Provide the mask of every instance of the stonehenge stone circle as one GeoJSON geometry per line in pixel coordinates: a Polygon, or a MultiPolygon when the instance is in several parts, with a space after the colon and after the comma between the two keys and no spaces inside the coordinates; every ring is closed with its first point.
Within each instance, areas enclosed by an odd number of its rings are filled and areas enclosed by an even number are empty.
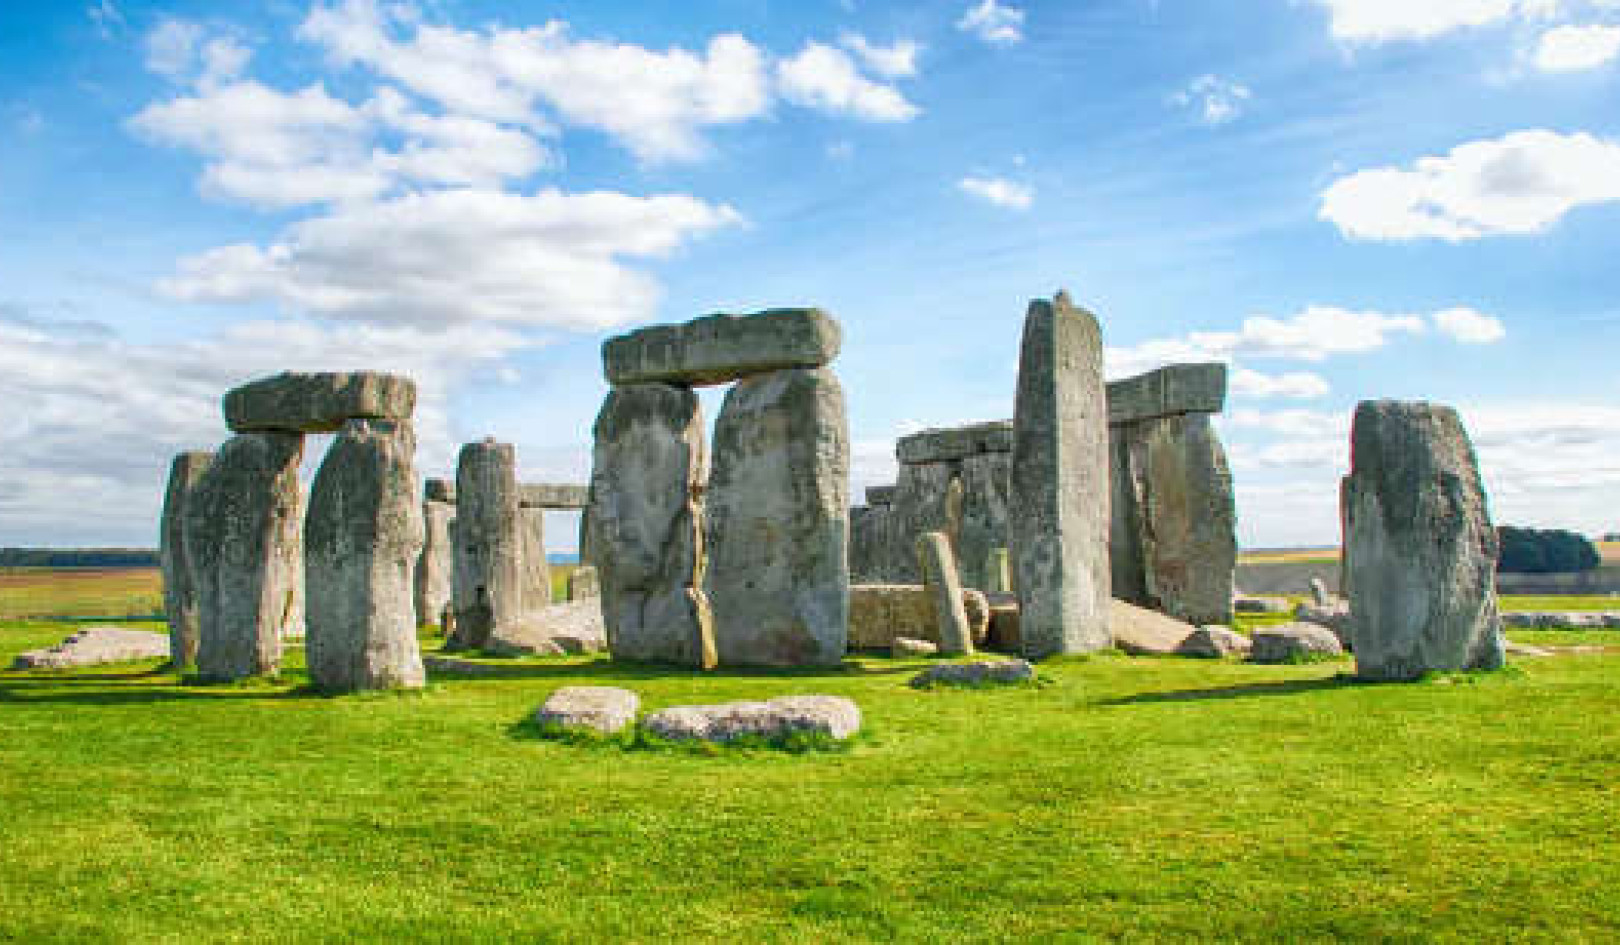
{"type": "Polygon", "coordinates": [[[543,509],[585,509],[589,503],[589,486],[585,485],[542,483],[525,483],[520,486],[520,504],[525,507],[543,509]]]}
{"type": "Polygon", "coordinates": [[[424,543],[423,516],[416,497],[415,434],[410,420],[348,419],[326,454],[312,484],[305,536],[306,650],[311,680],[326,692],[421,687],[426,679],[415,634],[417,624],[413,604],[413,573],[424,543]]]}
{"type": "Polygon", "coordinates": [[[1498,544],[1472,445],[1454,409],[1429,403],[1382,400],[1362,402],[1355,411],[1351,439],[1351,470],[1341,486],[1345,578],[1350,606],[1349,634],[1359,677],[1378,680],[1410,680],[1430,671],[1497,669],[1504,664],[1504,644],[1494,587],[1498,544]]]}
{"type": "Polygon", "coordinates": [[[830,369],[787,369],[745,378],[729,391],[716,424],[713,467],[706,492],[706,544],[709,555],[705,579],[719,658],[722,664],[779,666],[834,665],[844,657],[847,639],[849,580],[847,560],[849,440],[843,390],[830,369]]]}
{"type": "Polygon", "coordinates": [[[946,656],[966,655],[973,652],[973,638],[963,601],[962,590],[949,540],[943,532],[926,532],[918,538],[917,549],[925,584],[932,598],[937,618],[939,649],[946,656]]]}
{"type": "Polygon", "coordinates": [[[703,422],[698,398],[692,389],[650,382],[611,389],[595,422],[590,527],[590,545],[596,566],[610,651],[616,658],[712,668],[717,660],[710,610],[702,588],[703,536],[701,497],[705,458],[703,422]]]}
{"type": "Polygon", "coordinates": [[[1130,378],[1112,382],[1108,386],[1109,423],[1124,423],[1192,413],[1219,413],[1224,409],[1227,387],[1227,372],[1225,363],[1208,362],[1202,363],[1173,365],[1130,378]]]}
{"type": "Polygon", "coordinates": [[[413,415],[416,397],[415,383],[405,376],[375,372],[331,373],[305,373],[287,372],[239,386],[226,394],[223,404],[226,423],[233,432],[281,432],[336,433],[348,419],[376,419],[407,420],[413,415]]]}
{"type": "Polygon", "coordinates": [[[415,612],[418,625],[426,625],[439,621],[445,608],[451,602],[453,577],[453,548],[450,528],[457,510],[452,502],[432,498],[436,495],[454,495],[453,489],[446,489],[446,479],[428,479],[426,486],[422,512],[424,521],[424,543],[416,568],[414,594],[415,612]]]}
{"type": "Polygon", "coordinates": [[[614,386],[656,382],[693,386],[713,385],[779,370],[821,367],[835,359],[841,344],[841,330],[834,319],[816,309],[793,308],[772,310],[744,316],[718,314],[699,318],[684,324],[649,327],[610,339],[602,346],[606,379],[614,386]]]}
{"type": "Polygon", "coordinates": [[[1023,655],[1033,659],[1105,649],[1112,643],[1108,620],[1111,583],[1108,542],[1110,525],[1108,410],[1103,378],[1101,333],[1096,317],[1072,304],[1063,291],[1052,301],[1034,300],[1028,308],[1021,347],[1014,422],[1008,542],[1014,562],[1023,655]]]}
{"type": "Polygon", "coordinates": [[[221,446],[187,504],[184,543],[197,588],[199,635],[196,658],[199,675],[208,681],[230,681],[253,675],[275,673],[280,667],[283,631],[294,608],[302,575],[300,495],[298,471],[303,451],[303,434],[287,432],[237,434],[221,446]]]}
{"type": "Polygon", "coordinates": [[[552,603],[552,592],[550,570],[545,548],[545,509],[520,504],[519,519],[522,570],[523,608],[526,612],[545,607],[552,603]]]}
{"type": "Polygon", "coordinates": [[[457,503],[453,560],[452,601],[456,626],[455,648],[487,648],[498,638],[500,629],[521,619],[531,598],[525,593],[524,544],[513,446],[490,439],[463,445],[458,461],[456,493],[457,503]]]}
{"type": "Polygon", "coordinates": [[[161,516],[160,541],[160,565],[163,583],[165,612],[169,628],[169,655],[175,669],[194,665],[199,636],[198,590],[185,546],[185,532],[188,507],[195,497],[197,488],[213,458],[213,453],[195,451],[178,454],[172,462],[161,516]]]}

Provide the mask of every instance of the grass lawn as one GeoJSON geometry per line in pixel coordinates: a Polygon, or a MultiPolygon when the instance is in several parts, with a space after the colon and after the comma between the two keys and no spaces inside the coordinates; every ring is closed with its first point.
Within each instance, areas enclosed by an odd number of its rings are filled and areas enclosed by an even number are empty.
{"type": "Polygon", "coordinates": [[[1499,602],[1501,609],[1505,612],[1550,611],[1620,611],[1620,596],[1596,595],[1500,595],[1499,602]]]}
{"type": "MultiPolygon", "coordinates": [[[[322,698],[300,693],[297,668],[278,684],[201,688],[142,665],[69,673],[0,673],[0,811],[0,941],[636,940],[855,941],[1049,940],[1056,937],[1165,939],[1612,940],[1620,936],[1620,727],[1620,652],[1524,661],[1522,671],[1471,680],[1367,687],[1337,680],[1349,663],[1275,667],[1110,656],[1042,666],[1050,685],[997,691],[911,691],[904,683],[925,662],[857,659],[839,673],[707,675],[574,658],[503,661],[504,675],[437,679],[425,694],[322,698]],[[629,685],[648,707],[809,692],[849,695],[863,706],[868,730],[848,752],[697,754],[535,741],[521,723],[555,686],[577,683],[629,685]]],[[[0,661],[66,634],[69,624],[0,622],[0,661]]],[[[1581,635],[1614,647],[1620,633],[1581,635]]]]}
{"type": "Polygon", "coordinates": [[[149,616],[163,613],[161,574],[157,568],[100,569],[96,568],[2,568],[0,572],[0,619],[64,615],[95,617],[149,616]]]}

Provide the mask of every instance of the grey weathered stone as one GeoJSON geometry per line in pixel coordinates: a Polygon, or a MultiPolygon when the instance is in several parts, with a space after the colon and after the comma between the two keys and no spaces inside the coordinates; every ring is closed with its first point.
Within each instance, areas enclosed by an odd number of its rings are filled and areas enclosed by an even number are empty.
{"type": "Polygon", "coordinates": [[[909,681],[912,687],[922,689],[940,685],[969,686],[1004,685],[1027,683],[1035,678],[1033,665],[1022,659],[1006,660],[987,660],[965,663],[943,664],[926,669],[909,681]]]}
{"type": "Polygon", "coordinates": [[[1002,583],[992,564],[992,555],[999,549],[1005,549],[1009,541],[1009,516],[1011,481],[1011,454],[1007,452],[989,452],[965,458],[960,462],[958,476],[962,495],[961,510],[952,539],[964,585],[985,590],[993,590],[1002,583]]]}
{"type": "Polygon", "coordinates": [[[561,510],[584,509],[589,503],[589,487],[585,485],[542,483],[527,483],[520,486],[520,504],[526,507],[561,510]]]}
{"type": "Polygon", "coordinates": [[[1237,553],[1235,498],[1224,450],[1207,414],[1197,413],[1163,417],[1114,425],[1109,429],[1112,494],[1110,549],[1113,595],[1192,623],[1230,622],[1237,553]]]}
{"type": "Polygon", "coordinates": [[[287,372],[250,382],[229,391],[222,402],[226,421],[232,432],[289,432],[322,433],[336,432],[347,419],[375,419],[408,420],[413,414],[417,390],[414,381],[402,375],[363,371],[359,372],[287,372]]]}
{"type": "Polygon", "coordinates": [[[170,657],[170,635],[100,626],[80,628],[51,647],[21,652],[14,657],[11,668],[16,670],[69,668],[170,657]]]}
{"type": "Polygon", "coordinates": [[[1224,363],[1195,363],[1172,365],[1134,377],[1109,383],[1107,387],[1108,416],[1111,423],[1124,423],[1189,413],[1218,413],[1223,411],[1227,387],[1227,369],[1224,363]]]}
{"type": "Polygon", "coordinates": [[[541,507],[522,506],[519,511],[519,524],[521,535],[521,563],[523,571],[523,608],[526,612],[547,606],[552,603],[552,587],[549,563],[547,558],[544,534],[545,530],[545,510],[541,507]]]}
{"type": "Polygon", "coordinates": [[[1317,606],[1302,604],[1295,609],[1294,616],[1298,621],[1323,626],[1333,631],[1347,650],[1353,646],[1350,636],[1351,615],[1348,604],[1343,601],[1333,601],[1325,606],[1317,606]]]}
{"type": "Polygon", "coordinates": [[[588,600],[600,599],[600,587],[597,569],[590,565],[580,565],[569,573],[567,581],[568,601],[573,602],[588,600]]]}
{"type": "Polygon", "coordinates": [[[715,637],[721,664],[787,666],[832,665],[842,660],[847,641],[849,590],[847,555],[849,436],[842,389],[830,369],[795,369],[747,378],[729,391],[716,424],[713,469],[708,483],[706,536],[710,557],[704,586],[713,611],[715,637]]]}
{"type": "Polygon", "coordinates": [[[690,389],[661,384],[620,386],[610,392],[595,422],[594,468],[591,489],[590,545],[601,588],[601,602],[611,653],[619,659],[666,662],[708,668],[717,664],[710,611],[701,586],[703,554],[701,494],[705,463],[703,422],[697,397],[690,389]]]}
{"type": "Polygon", "coordinates": [[[1473,449],[1459,418],[1451,408],[1427,403],[1370,401],[1359,404],[1352,425],[1351,470],[1342,485],[1342,517],[1345,533],[1344,571],[1351,612],[1350,633],[1359,677],[1386,680],[1413,679],[1429,671],[1495,669],[1504,665],[1503,639],[1494,586],[1498,545],[1473,449]]]}
{"type": "Polygon", "coordinates": [[[885,506],[892,505],[894,501],[895,486],[874,486],[867,488],[865,492],[867,503],[872,506],[885,506]]]}
{"type": "Polygon", "coordinates": [[[892,533],[895,521],[893,507],[887,505],[855,506],[850,511],[849,568],[852,582],[881,583],[887,580],[890,570],[891,546],[894,540],[892,533]]]}
{"type": "Polygon", "coordinates": [[[1095,316],[1072,305],[1063,292],[1054,301],[1034,300],[1027,313],[1021,350],[1016,405],[1009,530],[1021,616],[1021,638],[1025,656],[1033,658],[1098,650],[1109,646],[1108,603],[1111,597],[1109,562],[1109,458],[1100,330],[1095,316]]]}
{"type": "Polygon", "coordinates": [[[1329,607],[1336,601],[1329,591],[1325,582],[1322,578],[1312,576],[1309,581],[1309,586],[1314,603],[1318,607],[1329,607]]]}
{"type": "Polygon", "coordinates": [[[194,665],[199,633],[198,592],[185,546],[186,511],[213,457],[212,453],[198,451],[179,453],[172,462],[166,488],[160,527],[160,562],[163,584],[165,614],[169,628],[170,651],[174,665],[179,668],[194,665]]]}
{"type": "Polygon", "coordinates": [[[447,605],[451,604],[452,596],[454,551],[450,532],[456,509],[453,504],[429,499],[423,502],[424,538],[423,548],[417,562],[414,582],[416,619],[419,626],[439,621],[447,605]]]}
{"type": "Polygon", "coordinates": [[[890,645],[891,656],[895,658],[916,658],[936,655],[939,651],[938,645],[934,642],[906,637],[895,637],[890,645]]]}
{"type": "Polygon", "coordinates": [[[794,734],[820,734],[841,741],[854,735],[861,726],[861,713],[858,705],[848,698],[820,695],[778,697],[765,702],[737,702],[715,705],[675,706],[651,714],[642,723],[645,729],[660,737],[677,740],[701,740],[724,742],[747,736],[774,739],[794,734]]]}
{"type": "Polygon", "coordinates": [[[887,562],[880,575],[883,581],[904,584],[921,584],[921,575],[914,549],[917,536],[930,531],[941,531],[953,536],[960,528],[961,486],[952,491],[952,484],[959,482],[956,470],[950,463],[904,464],[900,466],[891,513],[888,522],[887,546],[880,549],[876,556],[887,562]]]}
{"type": "Polygon", "coordinates": [[[525,590],[524,543],[515,467],[515,453],[512,445],[489,439],[464,445],[458,458],[457,489],[458,502],[453,537],[452,605],[455,612],[456,636],[447,643],[453,648],[483,649],[498,637],[501,628],[519,620],[531,601],[525,590]]]}
{"type": "Polygon", "coordinates": [[[549,605],[527,613],[520,619],[504,627],[499,637],[492,641],[485,652],[508,656],[545,655],[575,655],[600,652],[607,650],[607,638],[601,609],[596,599],[576,601],[549,605]]]}
{"type": "Polygon", "coordinates": [[[818,309],[774,309],[749,315],[712,314],[683,324],[650,327],[608,339],[602,348],[605,376],[615,386],[644,383],[670,383],[699,386],[724,383],[754,375],[793,368],[816,368],[832,362],[841,346],[841,329],[836,321],[818,309]]]}
{"type": "Polygon", "coordinates": [[[996,547],[991,549],[987,559],[985,584],[984,589],[987,594],[1014,594],[1010,551],[1005,547],[996,547]]]}
{"type": "Polygon", "coordinates": [[[347,422],[329,449],[313,481],[305,530],[306,652],[311,680],[320,690],[341,691],[418,688],[426,681],[416,636],[413,572],[424,543],[423,516],[416,492],[414,429],[407,420],[354,419],[347,422]]]}
{"type": "Polygon", "coordinates": [[[186,511],[185,547],[197,588],[199,623],[197,670],[205,680],[224,681],[277,672],[281,662],[283,632],[296,605],[302,574],[301,540],[301,497],[298,476],[304,438],[298,433],[247,433],[227,439],[197,486],[186,511]]]}
{"type": "Polygon", "coordinates": [[[1115,646],[1130,655],[1175,655],[1197,628],[1155,610],[1141,607],[1114,598],[1109,603],[1109,627],[1115,646]]]}
{"type": "Polygon", "coordinates": [[[1295,608],[1294,603],[1286,597],[1274,596],[1239,595],[1233,598],[1232,608],[1235,613],[1256,614],[1292,614],[1295,608]]]}
{"type": "Polygon", "coordinates": [[[442,478],[427,478],[424,484],[424,500],[449,504],[453,506],[456,501],[456,485],[454,480],[442,478]]]}
{"type": "Polygon", "coordinates": [[[631,690],[615,687],[590,686],[570,686],[555,690],[536,713],[535,720],[542,725],[569,728],[587,728],[603,734],[617,734],[632,724],[639,708],[639,696],[631,690]]]}
{"type": "MultiPolygon", "coordinates": [[[[889,649],[896,637],[905,637],[939,643],[939,620],[932,595],[924,585],[872,584],[853,584],[850,588],[850,608],[848,645],[850,649],[889,649]]],[[[983,594],[973,589],[962,589],[962,608],[967,617],[971,638],[977,644],[987,636],[990,609],[983,594]]]]}
{"type": "Polygon", "coordinates": [[[1013,423],[1008,420],[998,420],[951,428],[928,429],[899,439],[896,446],[896,455],[901,464],[949,462],[984,453],[1011,453],[1013,442],[1013,423]]]}
{"type": "Polygon", "coordinates": [[[1203,658],[1212,658],[1217,659],[1227,656],[1246,656],[1251,650],[1252,644],[1249,638],[1224,626],[1212,625],[1199,628],[1187,637],[1177,650],[1179,655],[1203,658]]]}
{"type": "Polygon", "coordinates": [[[940,649],[943,654],[953,656],[973,653],[973,640],[962,598],[962,590],[956,567],[955,557],[947,538],[942,532],[928,532],[920,536],[916,546],[925,585],[933,601],[936,617],[940,649]]]}
{"type": "Polygon", "coordinates": [[[1283,663],[1305,658],[1342,655],[1344,651],[1336,635],[1329,629],[1316,625],[1298,622],[1255,629],[1251,635],[1250,660],[1257,663],[1283,663]]]}

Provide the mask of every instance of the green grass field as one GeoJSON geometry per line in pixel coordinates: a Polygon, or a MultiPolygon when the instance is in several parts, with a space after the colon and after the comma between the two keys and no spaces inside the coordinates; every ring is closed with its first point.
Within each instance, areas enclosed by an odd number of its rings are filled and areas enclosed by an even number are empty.
{"type": "MultiPolygon", "coordinates": [[[[1343,681],[1349,662],[1277,667],[1109,656],[1043,665],[1048,685],[999,691],[911,691],[904,683],[924,663],[860,658],[837,672],[783,674],[697,673],[581,659],[500,660],[500,676],[438,677],[424,694],[324,698],[306,694],[296,649],[281,682],[229,687],[191,687],[147,664],[71,672],[0,673],[0,802],[7,824],[0,850],[0,941],[585,941],[970,941],[1074,939],[1204,940],[1601,941],[1620,938],[1620,728],[1620,633],[1523,633],[1525,642],[1597,644],[1611,651],[1526,661],[1504,674],[1375,687],[1343,681]],[[536,740],[523,722],[555,686],[578,683],[628,685],[647,707],[814,692],[850,695],[864,708],[867,730],[848,751],[831,753],[639,751],[536,740]]],[[[0,621],[0,658],[60,639],[72,623],[0,621]]]]}

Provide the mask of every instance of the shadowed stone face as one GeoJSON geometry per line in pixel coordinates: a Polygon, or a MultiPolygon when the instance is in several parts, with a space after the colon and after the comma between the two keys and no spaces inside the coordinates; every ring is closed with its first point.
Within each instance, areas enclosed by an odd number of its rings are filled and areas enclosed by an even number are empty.
{"type": "Polygon", "coordinates": [[[464,445],[458,461],[456,526],[454,530],[453,581],[452,595],[457,629],[454,645],[481,649],[489,646],[500,627],[519,621],[525,610],[524,578],[522,565],[523,543],[513,446],[488,439],[464,445]]]}
{"type": "Polygon", "coordinates": [[[415,610],[418,625],[430,624],[440,620],[445,608],[451,602],[453,578],[453,549],[450,531],[456,510],[454,504],[429,500],[423,503],[424,541],[422,552],[418,560],[415,578],[415,610]]]}
{"type": "Polygon", "coordinates": [[[185,545],[187,509],[195,497],[197,488],[213,459],[213,454],[205,452],[186,452],[176,456],[171,466],[162,514],[160,540],[160,562],[163,579],[165,611],[170,631],[170,659],[175,667],[187,667],[195,662],[199,633],[198,589],[185,545]]]}

